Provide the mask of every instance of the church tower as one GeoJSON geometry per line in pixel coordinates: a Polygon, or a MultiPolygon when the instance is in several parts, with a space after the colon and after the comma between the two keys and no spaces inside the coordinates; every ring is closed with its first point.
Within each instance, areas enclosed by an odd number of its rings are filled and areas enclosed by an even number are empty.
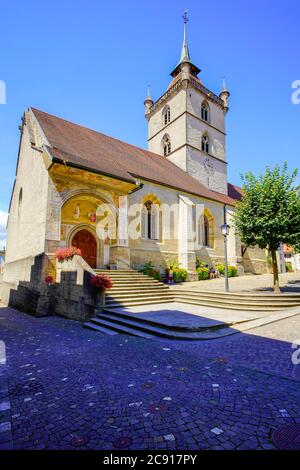
{"type": "Polygon", "coordinates": [[[184,34],[181,54],[179,62],[171,74],[173,78],[166,92],[155,102],[151,99],[149,89],[145,102],[145,115],[148,121],[148,150],[163,155],[210,189],[227,195],[227,168],[225,142],[225,117],[228,110],[228,102],[229,94],[223,81],[223,90],[218,96],[205,87],[198,76],[201,70],[191,62],[186,33],[187,15],[185,11],[183,18],[184,22],[184,34]]]}

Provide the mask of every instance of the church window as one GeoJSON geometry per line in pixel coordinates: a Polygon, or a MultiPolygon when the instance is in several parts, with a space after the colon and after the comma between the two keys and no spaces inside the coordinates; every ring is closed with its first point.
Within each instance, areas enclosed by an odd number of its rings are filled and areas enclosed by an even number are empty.
{"type": "Polygon", "coordinates": [[[20,188],[18,199],[18,215],[20,218],[22,208],[23,194],[23,190],[24,189],[20,188]]]}
{"type": "Polygon", "coordinates": [[[208,218],[205,215],[204,217],[204,231],[203,236],[204,234],[204,238],[203,242],[204,246],[209,246],[209,238],[210,234],[209,231],[210,231],[208,218]]]}
{"type": "Polygon", "coordinates": [[[159,223],[158,211],[154,204],[150,201],[146,201],[142,208],[141,221],[141,235],[143,239],[158,240],[158,221],[159,223]]]}
{"type": "Polygon", "coordinates": [[[204,102],[203,104],[202,102],[201,111],[201,117],[204,121],[209,122],[209,108],[208,104],[204,102]]]}
{"type": "Polygon", "coordinates": [[[171,153],[171,142],[169,136],[165,135],[167,136],[164,136],[162,144],[163,144],[163,153],[165,157],[171,153]]]}
{"type": "Polygon", "coordinates": [[[164,125],[167,125],[170,121],[170,108],[171,107],[167,106],[164,108],[163,115],[163,119],[164,125]]]}
{"type": "Polygon", "coordinates": [[[209,138],[207,134],[205,134],[202,136],[202,140],[201,147],[203,152],[208,153],[209,153],[209,138]]]}

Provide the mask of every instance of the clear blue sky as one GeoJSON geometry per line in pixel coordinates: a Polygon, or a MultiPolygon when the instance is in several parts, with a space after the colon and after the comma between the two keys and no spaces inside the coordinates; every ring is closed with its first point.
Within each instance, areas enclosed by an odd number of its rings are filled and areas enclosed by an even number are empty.
{"type": "Polygon", "coordinates": [[[0,211],[7,211],[14,177],[19,137],[18,127],[22,113],[30,105],[146,148],[147,126],[143,114],[143,105],[147,84],[151,82],[153,99],[158,98],[166,89],[171,79],[169,74],[178,61],[182,39],[182,13],[185,8],[189,9],[188,38],[192,61],[202,70],[200,77],[206,86],[215,92],[220,92],[222,76],[226,76],[228,87],[231,93],[231,107],[227,117],[227,156],[229,164],[229,181],[240,184],[239,174],[248,170],[262,172],[266,164],[272,165],[287,160],[290,168],[299,166],[299,140],[300,107],[291,103],[291,83],[300,77],[299,23],[300,19],[300,0],[255,0],[238,2],[234,0],[131,0],[121,1],[83,0],[21,1],[1,2],[0,49],[0,80],[5,81],[7,88],[7,105],[0,105],[0,211]]]}

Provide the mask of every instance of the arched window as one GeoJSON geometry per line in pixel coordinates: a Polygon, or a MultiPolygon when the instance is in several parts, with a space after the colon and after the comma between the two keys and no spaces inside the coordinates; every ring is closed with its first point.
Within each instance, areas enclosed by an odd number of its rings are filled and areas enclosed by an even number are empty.
{"type": "Polygon", "coordinates": [[[168,106],[166,106],[163,111],[163,121],[164,125],[167,125],[170,121],[170,107],[168,106]]]}
{"type": "Polygon", "coordinates": [[[209,222],[207,216],[204,216],[203,235],[203,245],[205,246],[209,246],[210,231],[209,222]]]}
{"type": "Polygon", "coordinates": [[[203,152],[208,153],[209,153],[210,148],[209,147],[209,138],[207,134],[204,134],[202,137],[201,147],[203,152]]]}
{"type": "Polygon", "coordinates": [[[171,152],[171,143],[170,139],[168,135],[165,135],[162,142],[163,152],[164,156],[166,156],[170,154],[171,152]]]}
{"type": "Polygon", "coordinates": [[[204,121],[209,122],[210,117],[209,108],[208,104],[205,102],[203,102],[201,106],[201,117],[204,121]]]}
{"type": "Polygon", "coordinates": [[[144,204],[142,208],[141,219],[141,235],[143,239],[148,239],[157,240],[159,231],[158,224],[159,222],[158,211],[153,202],[148,200],[144,204]]]}

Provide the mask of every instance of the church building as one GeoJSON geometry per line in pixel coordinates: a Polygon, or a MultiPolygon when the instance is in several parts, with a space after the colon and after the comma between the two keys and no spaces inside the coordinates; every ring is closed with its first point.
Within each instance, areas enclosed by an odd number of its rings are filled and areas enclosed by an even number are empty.
{"type": "Polygon", "coordinates": [[[240,275],[245,272],[262,273],[266,270],[265,253],[255,248],[244,250],[231,222],[236,202],[241,198],[241,189],[227,182],[227,169],[225,120],[229,107],[229,93],[224,83],[220,93],[216,94],[204,85],[199,76],[201,71],[191,60],[186,35],[186,21],[185,17],[183,45],[179,62],[172,71],[170,86],[155,102],[149,92],[145,100],[145,115],[148,125],[148,151],[34,108],[29,108],[23,115],[15,181],[9,210],[6,260],[3,278],[2,300],[8,299],[10,289],[16,287],[20,281],[28,281],[36,257],[43,255],[46,273],[53,271],[55,253],[58,248],[75,246],[79,248],[85,261],[93,268],[140,269],[148,260],[163,274],[168,266],[178,263],[189,271],[189,279],[195,279],[196,259],[214,266],[224,262],[224,239],[220,227],[226,220],[230,227],[228,242],[228,262],[237,267],[240,275]]]}

